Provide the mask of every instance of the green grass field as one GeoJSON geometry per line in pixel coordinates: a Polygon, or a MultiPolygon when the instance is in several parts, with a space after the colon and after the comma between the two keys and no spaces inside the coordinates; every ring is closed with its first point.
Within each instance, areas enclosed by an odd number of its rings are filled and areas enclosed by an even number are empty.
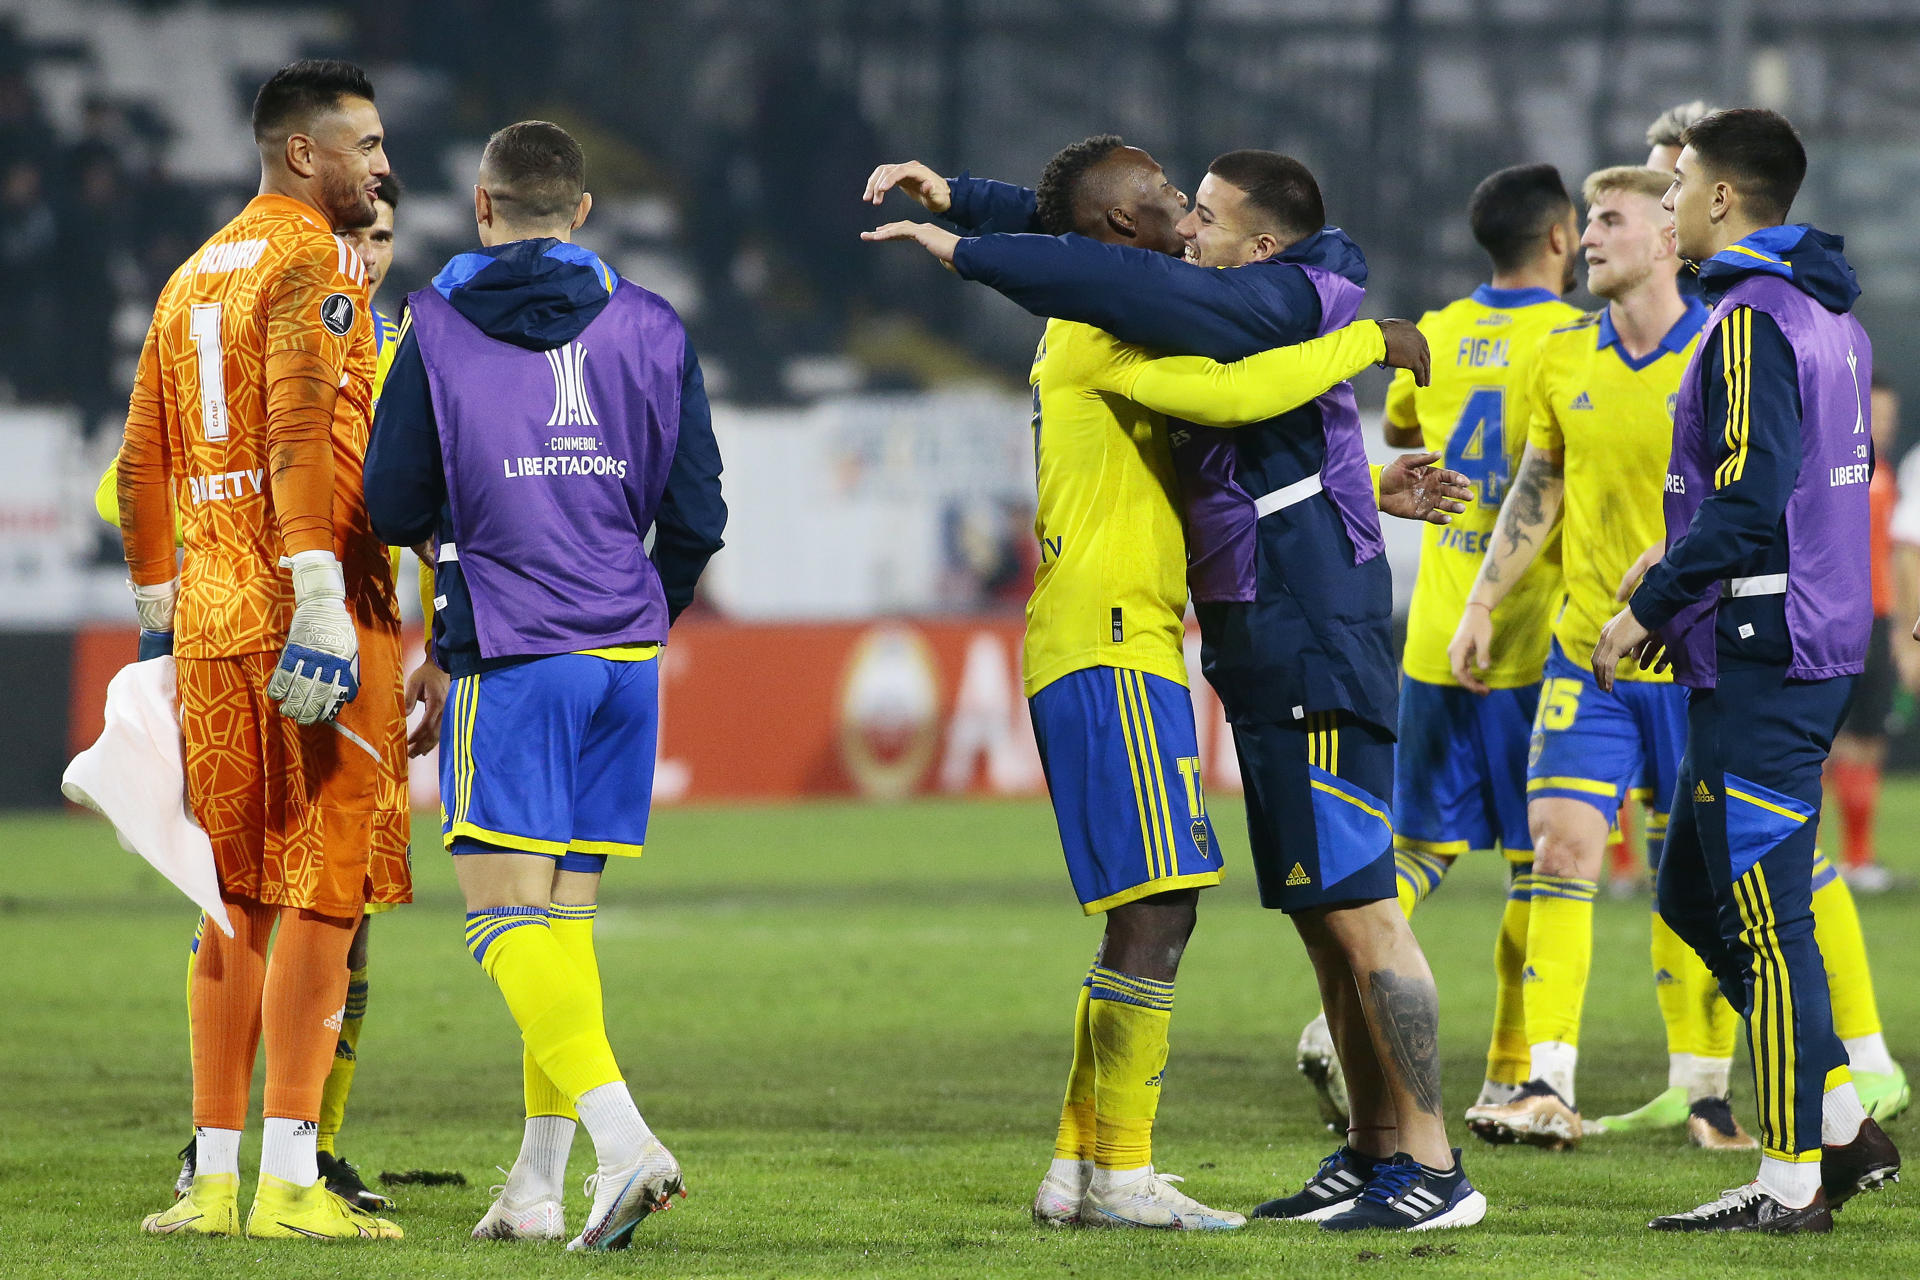
{"type": "MultiPolygon", "coordinates": [[[[599,941],[612,1039],[644,1112],[685,1164],[692,1197],[642,1228],[628,1254],[568,1256],[554,1246],[476,1243],[467,1238],[520,1135],[519,1046],[502,1001],[462,948],[460,903],[431,832],[416,843],[419,902],[375,923],[370,1014],[342,1151],[367,1171],[458,1169],[467,1187],[399,1191],[402,1244],[325,1246],[146,1239],[138,1219],[165,1205],[190,1116],[181,977],[193,911],[93,819],[15,815],[0,820],[8,861],[0,908],[8,999],[0,1096],[0,1276],[480,1277],[634,1272],[654,1276],[1013,1275],[1099,1277],[1179,1270],[1182,1274],[1686,1277],[1775,1275],[1797,1267],[1836,1277],[1920,1275],[1920,1193],[1898,1189],[1854,1202],[1827,1239],[1655,1237],[1642,1224],[1750,1178],[1753,1157],[1697,1153],[1678,1134],[1597,1139],[1568,1155],[1470,1144],[1467,1166],[1493,1207],[1476,1230],[1358,1239],[1263,1223],[1229,1234],[1047,1232],[1029,1225],[1026,1208],[1050,1153],[1075,991],[1099,934],[1071,900],[1044,805],[919,803],[893,808],[832,804],[659,813],[643,865],[618,865],[604,894],[599,941]]],[[[1156,1158],[1208,1203],[1243,1208],[1298,1184],[1332,1145],[1293,1066],[1294,1039],[1315,1008],[1312,979],[1286,920],[1255,906],[1238,808],[1222,804],[1216,820],[1234,870],[1209,896],[1182,975],[1156,1158]]],[[[1665,1055],[1648,973],[1646,903],[1601,901],[1580,1094],[1590,1116],[1636,1105],[1664,1085],[1665,1055]]],[[[1502,871],[1484,859],[1461,869],[1415,921],[1440,981],[1449,1112],[1471,1102],[1482,1072],[1502,871]]],[[[1894,1053],[1920,1061],[1920,955],[1909,944],[1915,893],[1863,900],[1883,1008],[1894,1053]]],[[[1890,787],[1883,824],[1889,862],[1919,872],[1920,784],[1890,787]]],[[[568,1225],[578,1226],[592,1147],[576,1142],[568,1225]]],[[[1736,1108],[1751,1121],[1750,1086],[1737,1071],[1736,1108]]],[[[257,1121],[242,1166],[258,1158],[257,1121]]]]}

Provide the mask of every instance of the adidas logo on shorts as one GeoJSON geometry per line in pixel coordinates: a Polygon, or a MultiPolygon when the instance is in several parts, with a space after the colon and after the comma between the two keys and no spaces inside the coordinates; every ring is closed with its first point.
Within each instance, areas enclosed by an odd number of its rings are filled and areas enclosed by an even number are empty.
{"type": "Polygon", "coordinates": [[[1311,877],[1305,872],[1301,863],[1296,862],[1285,879],[1285,885],[1290,887],[1311,885],[1311,877]]]}

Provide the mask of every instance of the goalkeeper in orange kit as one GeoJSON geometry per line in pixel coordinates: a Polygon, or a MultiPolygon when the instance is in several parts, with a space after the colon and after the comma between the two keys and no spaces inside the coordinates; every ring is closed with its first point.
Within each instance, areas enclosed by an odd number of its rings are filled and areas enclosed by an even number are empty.
{"type": "Polygon", "coordinates": [[[173,637],[189,805],[208,834],[236,936],[204,932],[191,991],[196,1123],[195,1175],[189,1195],[143,1224],[156,1234],[238,1235],[238,1150],[256,1049],[265,1032],[265,1140],[247,1234],[283,1238],[399,1237],[399,1229],[328,1192],[316,1165],[320,1098],[347,999],[347,952],[371,882],[405,898],[407,822],[397,603],[385,550],[369,532],[360,486],[376,356],[364,263],[333,231],[372,223],[377,182],[388,171],[372,86],[350,63],[305,61],[280,70],[259,91],[252,119],[263,166],[260,194],[176,272],[163,292],[143,349],[117,472],[121,525],[143,633],[173,637]],[[176,512],[185,558],[175,562],[176,512]]]}

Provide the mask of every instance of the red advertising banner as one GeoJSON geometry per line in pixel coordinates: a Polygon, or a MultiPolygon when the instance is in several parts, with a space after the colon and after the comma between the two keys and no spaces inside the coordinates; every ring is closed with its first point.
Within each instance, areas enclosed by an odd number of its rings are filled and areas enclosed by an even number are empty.
{"type": "MultiPolygon", "coordinates": [[[[688,619],[677,626],[661,660],[662,730],[656,778],[657,803],[847,796],[891,799],[924,794],[1041,795],[1045,787],[1020,681],[1020,621],[1010,617],[832,623],[748,624],[688,619]]],[[[77,636],[71,718],[73,750],[89,745],[100,729],[107,680],[135,655],[136,633],[116,628],[84,631],[77,636]]],[[[1188,634],[1187,656],[1208,789],[1239,792],[1240,774],[1219,704],[1198,674],[1198,635],[1188,634]]],[[[422,808],[438,805],[432,757],[414,763],[414,798],[422,808]]]]}

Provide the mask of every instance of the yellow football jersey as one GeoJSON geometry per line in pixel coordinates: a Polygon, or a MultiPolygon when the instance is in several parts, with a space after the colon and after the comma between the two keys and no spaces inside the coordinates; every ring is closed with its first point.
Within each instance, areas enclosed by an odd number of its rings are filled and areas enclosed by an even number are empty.
{"type": "MultiPolygon", "coordinates": [[[[1387,420],[1397,427],[1421,429],[1425,449],[1441,453],[1446,466],[1470,476],[1476,499],[1448,525],[1427,525],[1409,615],[1403,669],[1410,678],[1433,684],[1455,685],[1446,653],[1489,545],[1506,488],[1518,466],[1527,436],[1521,400],[1541,338],[1582,314],[1546,289],[1498,289],[1483,285],[1469,296],[1423,316],[1419,324],[1432,353],[1431,386],[1417,388],[1408,370],[1397,373],[1388,391],[1387,420]]],[[[1551,613],[1559,588],[1559,547],[1552,537],[1494,613],[1493,654],[1485,679],[1492,688],[1521,687],[1539,681],[1547,650],[1551,613]]]]}
{"type": "MultiPolygon", "coordinates": [[[[1664,540],[1663,493],[1672,445],[1673,413],[1679,386],[1709,312],[1696,298],[1648,357],[1637,361],[1628,358],[1607,312],[1593,313],[1543,339],[1526,394],[1527,438],[1538,449],[1564,450],[1564,494],[1561,516],[1564,594],[1553,625],[1553,636],[1570,661],[1588,662],[1601,629],[1622,607],[1614,598],[1622,577],[1647,547],[1664,540]]],[[[1671,673],[1654,674],[1623,660],[1617,677],[1624,680],[1669,682],[1671,673]]]]}
{"type": "Polygon", "coordinates": [[[1035,528],[1042,553],[1028,607],[1023,669],[1027,697],[1070,672],[1102,665],[1137,670],[1187,684],[1183,647],[1187,597],[1184,529],[1164,417],[1101,387],[1111,381],[1116,365],[1137,363],[1138,354],[1098,328],[1056,319],[1049,321],[1031,368],[1032,428],[1038,499],[1035,528]]]}

